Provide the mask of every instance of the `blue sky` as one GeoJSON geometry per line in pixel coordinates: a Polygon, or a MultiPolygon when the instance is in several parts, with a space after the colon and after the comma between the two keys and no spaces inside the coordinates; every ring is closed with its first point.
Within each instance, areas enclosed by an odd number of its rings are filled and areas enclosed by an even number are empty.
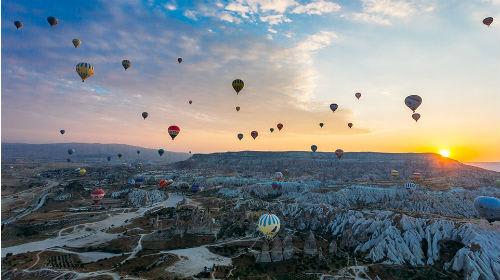
{"type": "Polygon", "coordinates": [[[202,152],[249,149],[254,150],[307,150],[311,144],[317,144],[320,151],[330,151],[337,147],[355,151],[434,151],[450,148],[455,157],[466,160],[500,160],[499,108],[500,70],[500,32],[497,20],[489,28],[480,23],[485,16],[500,18],[500,2],[496,0],[450,1],[416,0],[361,0],[357,1],[295,0],[232,0],[218,1],[2,1],[2,141],[39,143],[77,141],[88,142],[123,143],[181,151],[192,150],[202,152]],[[416,125],[411,119],[411,113],[403,104],[404,96],[417,93],[425,99],[419,111],[423,116],[416,125]],[[96,74],[84,83],[80,82],[74,68],[79,61],[94,64],[96,74]],[[170,124],[180,125],[182,132],[175,142],[168,140],[167,129],[170,124]],[[234,78],[242,78],[247,85],[237,97],[230,86],[234,78]],[[279,135],[266,133],[277,121],[285,124],[286,132],[279,135]],[[50,15],[59,18],[59,25],[51,28],[45,20],[50,15]],[[121,65],[121,59],[131,59],[132,67],[125,72],[121,65]],[[249,141],[250,130],[260,131],[259,141],[249,141]],[[334,101],[341,106],[334,116],[327,108],[334,101]],[[82,39],[82,45],[75,50],[70,41],[74,38],[82,39]],[[22,20],[25,27],[16,31],[13,20],[22,20]],[[144,122],[140,116],[141,111],[149,111],[150,117],[144,122]],[[240,143],[235,137],[240,131],[247,136],[240,143]],[[69,132],[62,138],[57,133],[62,127],[69,132]],[[358,90],[364,96],[358,101],[353,96],[358,90]],[[347,129],[346,122],[354,122],[355,128],[347,129]],[[327,125],[322,129],[317,128],[319,121],[327,125]],[[241,106],[242,110],[236,114],[234,106],[241,106]],[[185,60],[179,65],[176,60],[179,56],[185,60]],[[193,105],[186,105],[191,98],[193,105]]]}

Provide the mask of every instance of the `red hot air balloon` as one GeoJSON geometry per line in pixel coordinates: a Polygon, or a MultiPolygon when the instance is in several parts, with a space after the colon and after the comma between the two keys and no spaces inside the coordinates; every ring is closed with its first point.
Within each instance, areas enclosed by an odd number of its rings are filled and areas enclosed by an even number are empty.
{"type": "Polygon", "coordinates": [[[359,100],[361,96],[361,94],[362,93],[358,92],[356,94],[355,92],[355,97],[359,100]]]}
{"type": "Polygon", "coordinates": [[[96,188],[98,189],[94,189],[91,193],[91,198],[95,204],[97,204],[103,199],[105,195],[105,191],[101,188],[96,188]]]}
{"type": "Polygon", "coordinates": [[[279,123],[278,122],[277,127],[279,130],[282,130],[283,126],[283,124],[279,123]]]}
{"type": "Polygon", "coordinates": [[[482,20],[483,24],[487,25],[488,27],[492,24],[494,19],[492,18],[494,17],[486,17],[483,21],[482,20]]]}
{"type": "Polygon", "coordinates": [[[252,131],[251,134],[251,135],[255,141],[256,137],[257,139],[258,133],[257,131],[256,131],[252,131]]]}
{"type": "Polygon", "coordinates": [[[173,180],[169,179],[170,180],[162,179],[159,182],[160,189],[161,188],[165,188],[173,183],[173,180]]]}
{"type": "Polygon", "coordinates": [[[416,122],[420,119],[421,115],[418,113],[414,113],[413,115],[412,113],[412,117],[416,122]]]}
{"type": "Polygon", "coordinates": [[[335,156],[336,155],[338,159],[341,159],[344,153],[345,152],[341,149],[337,149],[335,152],[335,156]]]}
{"type": "Polygon", "coordinates": [[[353,127],[353,123],[348,123],[348,127],[351,128],[353,127]]]}
{"type": "Polygon", "coordinates": [[[179,134],[180,130],[179,126],[173,125],[168,128],[168,132],[172,139],[173,141],[175,137],[179,134]]]}
{"type": "Polygon", "coordinates": [[[242,140],[244,135],[242,133],[238,133],[240,134],[237,134],[237,138],[241,141],[242,140]]]}

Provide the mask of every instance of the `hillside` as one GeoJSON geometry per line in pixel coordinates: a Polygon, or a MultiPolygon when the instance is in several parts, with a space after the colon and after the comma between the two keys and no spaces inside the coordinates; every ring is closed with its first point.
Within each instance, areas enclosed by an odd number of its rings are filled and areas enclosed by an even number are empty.
{"type": "Polygon", "coordinates": [[[455,186],[476,187],[495,184],[495,180],[500,179],[500,173],[467,165],[452,159],[442,157],[436,154],[426,153],[419,154],[415,153],[381,153],[365,152],[345,153],[342,159],[338,160],[334,153],[286,152],[259,152],[245,151],[243,152],[236,152],[205,154],[197,154],[185,161],[176,163],[175,167],[183,169],[214,170],[220,173],[238,173],[245,175],[271,176],[277,171],[288,171],[289,176],[297,178],[302,177],[314,178],[320,180],[335,180],[345,182],[353,181],[374,182],[391,180],[390,171],[394,169],[399,171],[401,179],[406,179],[414,172],[420,172],[432,185],[433,181],[455,186]]]}
{"type": "Polygon", "coordinates": [[[112,157],[112,163],[131,162],[138,160],[156,163],[171,163],[187,159],[190,155],[186,153],[180,153],[165,151],[164,155],[160,158],[156,149],[151,149],[135,146],[120,144],[79,143],[34,144],[12,143],[2,143],[1,152],[2,150],[2,163],[15,162],[64,162],[69,156],[73,162],[94,163],[107,162],[108,155],[112,157]],[[67,154],[68,149],[75,149],[75,153],[70,156],[67,154]],[[118,161],[117,153],[120,153],[124,156],[118,161]],[[141,151],[139,156],[136,152],[137,149],[141,151]]]}

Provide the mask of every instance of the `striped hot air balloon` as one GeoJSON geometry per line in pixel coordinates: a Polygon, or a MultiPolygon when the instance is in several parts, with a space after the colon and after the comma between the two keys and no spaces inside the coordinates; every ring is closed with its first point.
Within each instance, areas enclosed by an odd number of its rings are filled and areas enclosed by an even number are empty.
{"type": "Polygon", "coordinates": [[[88,78],[94,75],[94,67],[89,63],[81,62],[76,65],[76,71],[81,78],[83,83],[87,78],[88,78]]]}
{"type": "Polygon", "coordinates": [[[276,215],[267,213],[262,215],[261,216],[258,221],[258,227],[259,231],[263,233],[266,237],[266,238],[271,239],[275,237],[279,231],[280,229],[280,221],[279,219],[276,215]]]}
{"type": "Polygon", "coordinates": [[[235,90],[238,95],[239,93],[243,88],[244,86],[244,84],[243,80],[239,79],[235,79],[232,83],[232,86],[234,90],[235,90]]]}
{"type": "Polygon", "coordinates": [[[168,132],[172,139],[173,141],[175,137],[179,134],[180,130],[179,126],[173,125],[168,128],[168,132]]]}

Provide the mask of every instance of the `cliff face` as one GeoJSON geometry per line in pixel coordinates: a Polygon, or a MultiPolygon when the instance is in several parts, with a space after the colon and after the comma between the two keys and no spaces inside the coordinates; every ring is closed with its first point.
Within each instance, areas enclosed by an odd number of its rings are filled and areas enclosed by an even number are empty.
{"type": "Polygon", "coordinates": [[[413,172],[421,172],[424,178],[434,178],[428,183],[432,184],[436,183],[470,188],[488,185],[494,185],[495,180],[500,178],[500,173],[466,165],[454,160],[442,157],[435,154],[401,154],[379,153],[345,153],[340,161],[333,153],[285,152],[236,152],[231,153],[197,154],[185,161],[176,163],[174,167],[182,169],[212,171],[220,173],[235,173],[254,176],[271,177],[277,171],[286,172],[285,176],[293,178],[312,178],[320,180],[333,180],[345,183],[355,181],[373,182],[386,180],[391,180],[390,171],[394,169],[399,171],[400,178],[409,178],[413,172]]]}

